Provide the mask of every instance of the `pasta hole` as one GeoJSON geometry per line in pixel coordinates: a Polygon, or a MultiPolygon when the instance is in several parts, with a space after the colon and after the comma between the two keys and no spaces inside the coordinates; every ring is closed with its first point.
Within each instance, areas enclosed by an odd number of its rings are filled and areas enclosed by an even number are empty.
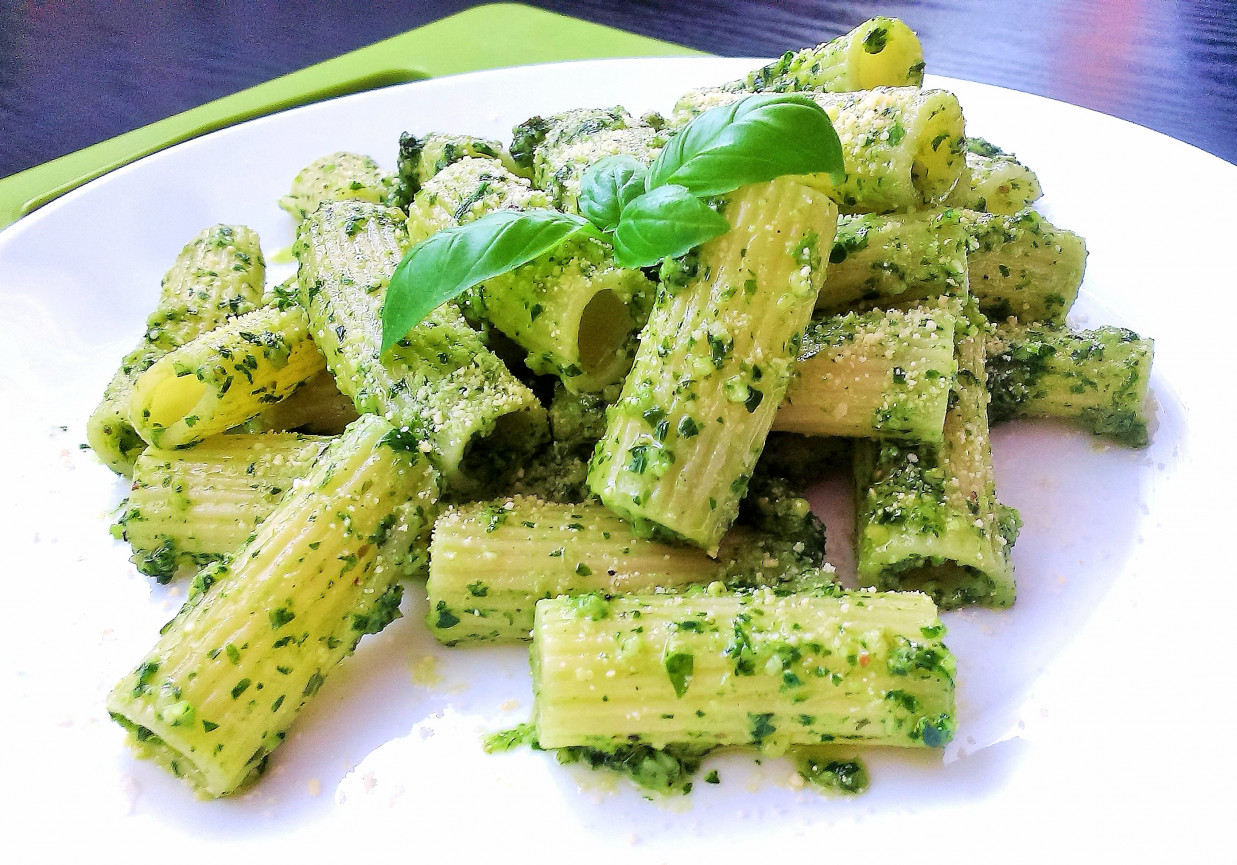
{"type": "Polygon", "coordinates": [[[157,387],[152,395],[149,408],[151,424],[167,428],[182,421],[190,414],[206,392],[206,385],[193,376],[181,376],[167,379],[157,387]]]}
{"type": "Polygon", "coordinates": [[[597,376],[608,370],[610,366],[623,360],[622,349],[635,325],[626,305],[612,290],[604,289],[593,296],[582,313],[577,338],[580,367],[587,376],[597,376]]]}
{"type": "Polygon", "coordinates": [[[915,155],[911,170],[912,182],[924,202],[938,201],[946,196],[957,183],[965,162],[965,142],[961,109],[953,96],[937,91],[919,107],[918,114],[928,118],[911,131],[915,138],[915,155]]]}

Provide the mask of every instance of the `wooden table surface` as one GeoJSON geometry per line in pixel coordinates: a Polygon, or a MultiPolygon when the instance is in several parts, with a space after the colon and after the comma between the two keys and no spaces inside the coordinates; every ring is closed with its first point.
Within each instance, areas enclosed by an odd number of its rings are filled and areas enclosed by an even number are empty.
{"type": "MultiPolygon", "coordinates": [[[[900,16],[919,32],[930,72],[1019,89],[1090,108],[1144,125],[1237,163],[1237,0],[928,0],[924,2],[693,0],[546,0],[530,4],[723,55],[768,56],[830,39],[876,13],[900,16]]],[[[109,3],[99,0],[65,3],[0,0],[0,178],[148,123],[479,4],[454,0],[425,0],[415,3],[374,0],[365,4],[260,2],[109,3]]]]}

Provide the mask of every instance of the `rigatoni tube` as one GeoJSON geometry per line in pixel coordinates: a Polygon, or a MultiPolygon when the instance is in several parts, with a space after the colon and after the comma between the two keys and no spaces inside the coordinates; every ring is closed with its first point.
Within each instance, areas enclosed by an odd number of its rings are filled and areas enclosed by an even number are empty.
{"type": "Polygon", "coordinates": [[[535,694],[534,720],[541,747],[589,746],[605,750],[634,743],[650,745],[755,745],[775,753],[797,745],[844,742],[938,748],[950,740],[954,727],[954,659],[940,640],[943,630],[932,602],[925,595],[827,591],[783,595],[761,588],[752,593],[625,596],[608,600],[596,594],[538,602],[531,654],[535,694]]]}
{"type": "Polygon", "coordinates": [[[606,507],[596,503],[558,504],[524,495],[508,499],[468,504],[446,510],[435,523],[430,550],[427,623],[441,642],[527,640],[532,629],[535,603],[542,598],[565,594],[670,591],[717,580],[744,585],[772,585],[788,581],[806,568],[819,566],[809,551],[797,552],[791,543],[781,543],[750,528],[736,526],[724,536],[717,558],[710,558],[697,548],[664,544],[635,536],[630,527],[606,507]]]}
{"type": "Polygon", "coordinates": [[[406,209],[425,183],[445,168],[465,158],[473,157],[498,160],[511,171],[517,170],[512,158],[500,142],[467,135],[432,132],[419,138],[409,133],[402,133],[399,140],[398,175],[390,204],[406,209]]]}
{"type": "Polygon", "coordinates": [[[666,142],[666,134],[659,130],[641,123],[626,128],[601,130],[577,139],[537,149],[536,166],[539,183],[556,207],[567,212],[579,212],[579,197],[583,176],[591,165],[608,156],[621,155],[631,156],[647,166],[654,160],[666,142]]]}
{"type": "Polygon", "coordinates": [[[161,448],[181,447],[224,432],[260,414],[270,405],[290,396],[304,381],[325,370],[325,360],[309,336],[305,313],[299,306],[273,304],[237,317],[163,356],[136,380],[130,401],[130,417],[138,433],[151,444],[161,448]]]}
{"type": "MultiPolygon", "coordinates": [[[[571,239],[561,246],[509,272],[489,279],[471,289],[463,299],[468,316],[487,319],[528,353],[526,363],[534,372],[557,375],[572,392],[597,391],[620,380],[630,367],[635,347],[635,334],[644,321],[654,287],[641,271],[618,268],[606,243],[584,236],[571,239]]],[[[426,183],[410,208],[408,224],[415,240],[447,227],[465,224],[493,210],[545,206],[538,193],[496,161],[470,158],[452,164],[426,183]]]]}
{"type": "Polygon", "coordinates": [[[257,428],[250,431],[296,431],[317,435],[337,435],[358,416],[352,400],[341,393],[331,373],[326,369],[309,379],[288,398],[267,407],[262,414],[247,426],[257,428]]]}
{"type": "Polygon", "coordinates": [[[1019,525],[1017,513],[997,501],[991,453],[987,413],[988,401],[984,364],[984,322],[972,323],[959,319],[956,352],[958,370],[953,402],[946,414],[943,441],[939,444],[900,444],[858,439],[853,450],[858,501],[856,569],[860,583],[884,589],[924,591],[945,609],[973,603],[999,607],[1012,605],[1016,594],[1010,553],[1019,525]]]}
{"type": "Polygon", "coordinates": [[[380,168],[371,157],[349,152],[337,152],[315,160],[299,172],[293,180],[289,194],[279,199],[279,205],[298,222],[316,210],[324,200],[351,200],[366,201],[377,204],[387,204],[397,179],[380,168]]]}
{"type": "Polygon", "coordinates": [[[590,465],[589,487],[604,503],[645,531],[662,531],[713,552],[735,516],[776,411],[785,394],[802,337],[822,281],[836,225],[836,209],[825,196],[794,178],[785,177],[732,192],[722,210],[732,229],[677,262],[667,262],[654,308],[620,398],[608,411],[606,432],[590,465]]]}
{"type": "Polygon", "coordinates": [[[227,566],[210,566],[196,577],[187,602],[143,660],[111,691],[107,703],[110,714],[130,732],[136,747],[210,796],[227,795],[260,771],[301,708],[318,690],[331,670],[352,651],[364,634],[377,632],[397,615],[400,596],[399,571],[386,560],[383,550],[399,536],[422,535],[433,519],[440,478],[425,458],[380,417],[359,418],[330,448],[311,474],[301,480],[227,566]]]}
{"type": "Polygon", "coordinates": [[[273,510],[295,481],[309,473],[329,442],[324,438],[283,433],[218,435],[191,448],[170,450],[148,447],[135,462],[131,492],[119,523],[133,550],[133,561],[138,570],[163,582],[169,581],[180,567],[191,563],[200,566],[233,553],[273,510]]]}
{"type": "Polygon", "coordinates": [[[817,309],[843,312],[852,307],[885,307],[949,295],[964,296],[968,287],[968,233],[962,222],[962,213],[954,208],[899,214],[868,214],[841,216],[831,253],[828,276],[817,300],[817,309]]]}
{"type": "Polygon", "coordinates": [[[87,423],[87,441],[102,461],[119,474],[131,475],[134,461],[146,444],[130,423],[130,396],[137,377],[167,353],[223,323],[228,318],[255,309],[263,295],[265,266],[256,233],[243,226],[217,225],[200,232],[182,249],[162,280],[159,300],[153,313],[147,318],[147,329],[138,346],[125,357],[87,423]]]}
{"type": "Polygon", "coordinates": [[[1011,215],[1029,206],[1041,196],[1042,192],[1038,178],[1032,170],[1004,151],[981,138],[968,137],[964,171],[957,185],[946,201],[948,205],[989,213],[1011,215]]]}
{"type": "Polygon", "coordinates": [[[992,397],[989,413],[990,422],[996,423],[1019,417],[1050,417],[1070,420],[1093,433],[1131,447],[1144,447],[1148,442],[1147,396],[1155,343],[1129,330],[1110,326],[1075,332],[1062,325],[1023,325],[1003,323],[989,337],[986,343],[988,382],[992,397]]]}
{"type": "Polygon", "coordinates": [[[402,212],[362,202],[327,202],[301,223],[294,249],[300,263],[299,298],[309,317],[313,339],[321,349],[341,391],[351,397],[359,413],[376,413],[423,440],[424,446],[453,488],[469,489],[514,466],[538,445],[546,433],[545,413],[534,395],[489,351],[452,302],[440,306],[385,353],[381,352],[381,311],[387,283],[406,250],[402,212]]]}
{"type": "MultiPolygon", "coordinates": [[[[964,119],[958,100],[951,92],[910,87],[880,87],[870,90],[842,93],[815,93],[811,96],[829,116],[842,144],[845,178],[836,185],[825,175],[814,176],[811,182],[830,195],[844,214],[906,210],[931,206],[943,200],[956,185],[965,167],[964,119]]],[[[674,122],[681,125],[708,108],[734,103],[746,94],[719,88],[686,95],[675,107],[674,122]]]]}
{"type": "Polygon", "coordinates": [[[870,311],[814,320],[807,330],[794,379],[774,420],[773,429],[813,436],[840,436],[935,442],[942,440],[945,416],[955,375],[954,348],[955,314],[941,306],[920,306],[907,311],[870,311]]]}
{"type": "Polygon", "coordinates": [[[1083,279],[1087,252],[1084,240],[1073,232],[1055,227],[1034,210],[1028,208],[1011,215],[960,210],[961,223],[968,233],[968,265],[969,287],[987,317],[997,321],[1013,317],[1024,323],[1062,321],[1076,299],[1083,279]]]}
{"type": "Polygon", "coordinates": [[[923,80],[924,60],[921,44],[914,32],[900,19],[880,16],[868,20],[833,40],[798,52],[788,52],[777,61],[754,71],[735,85],[751,91],[822,91],[835,92],[865,90],[881,86],[920,86],[923,80]]]}

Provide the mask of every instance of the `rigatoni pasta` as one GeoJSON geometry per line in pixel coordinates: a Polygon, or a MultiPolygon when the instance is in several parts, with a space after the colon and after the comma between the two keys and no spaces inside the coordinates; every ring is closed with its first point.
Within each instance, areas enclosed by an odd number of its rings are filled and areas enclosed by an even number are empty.
{"type": "Polygon", "coordinates": [[[571,504],[546,502],[525,495],[447,509],[436,522],[430,550],[427,623],[435,637],[449,645],[466,641],[495,642],[530,639],[536,602],[543,598],[601,592],[610,595],[672,590],[719,581],[732,585],[778,585],[792,581],[803,570],[821,565],[802,544],[786,543],[746,527],[734,527],[723,537],[716,559],[696,548],[670,545],[634,535],[629,525],[604,506],[590,502],[571,504]]]}
{"type": "Polygon", "coordinates": [[[541,747],[591,746],[604,749],[634,743],[663,747],[677,743],[708,746],[754,745],[775,754],[794,746],[847,741],[913,747],[941,747],[951,739],[955,727],[953,689],[955,661],[939,640],[943,630],[932,602],[925,595],[831,592],[781,594],[759,589],[749,594],[637,595],[608,599],[596,594],[539,601],[533,635],[534,718],[541,747]]]}
{"type": "Polygon", "coordinates": [[[130,421],[130,396],[137,377],[167,353],[223,323],[227,318],[253,310],[262,298],[265,266],[257,235],[245,226],[217,225],[202,231],[184,247],[162,280],[158,304],[147,320],[146,332],[138,346],[125,357],[87,423],[87,439],[94,452],[117,474],[130,475],[135,460],[145,445],[130,421]]]}
{"type": "Polygon", "coordinates": [[[955,379],[954,340],[955,312],[947,305],[919,306],[908,311],[884,310],[816,319],[808,326],[794,379],[774,419],[773,430],[817,436],[839,436],[934,442],[942,440],[947,407],[955,379]]]}
{"type": "MultiPolygon", "coordinates": [[[[940,748],[955,734],[954,665],[937,608],[1010,605],[1016,596],[1010,554],[1020,521],[997,497],[987,424],[1013,416],[1064,416],[1127,444],[1146,444],[1150,342],[1118,328],[1076,333],[1061,324],[1081,281],[1086,246],[1027,207],[1040,193],[1033,171],[968,134],[953,94],[922,88],[922,48],[903,22],[878,17],[832,42],[786,56],[737,81],[685,95],[672,122],[619,108],[578,108],[520,123],[510,145],[462,133],[404,134],[395,178],[366,156],[336,153],[308,165],[282,203],[298,222],[297,275],[259,298],[262,274],[234,268],[245,288],[216,303],[206,274],[186,274],[211,311],[169,301],[141,351],[146,374],[124,393],[130,427],[148,438],[120,526],[140,569],[162,581],[194,566],[189,602],[109,698],[109,708],[139,748],[210,795],[226,795],[251,779],[333,665],[397,614],[401,577],[426,575],[427,629],[444,644],[533,640],[534,743],[596,766],[624,764],[640,784],[672,764],[683,782],[713,747],[745,745],[770,753],[837,742],[940,748]],[[795,174],[767,139],[718,160],[767,156],[775,180],[735,180],[743,169],[690,166],[711,123],[827,130],[822,110],[840,133],[842,166],[825,142],[795,174]],[[829,536],[831,559],[848,558],[836,545],[852,542],[860,591],[840,589],[804,488],[823,464],[853,461],[858,537],[829,536]],[[397,300],[450,297],[384,351],[381,316],[387,289],[397,300]],[[431,251],[465,241],[466,261],[427,257],[441,273],[400,264],[411,245],[439,237],[431,251]],[[765,90],[809,95],[764,95],[682,130],[688,116],[765,90]],[[699,231],[673,251],[648,241],[694,221],[699,231]],[[504,232],[521,222],[551,227],[554,240],[504,232]],[[475,249],[502,247],[506,271],[475,249]],[[304,429],[335,437],[241,432],[304,429]]],[[[143,445],[109,431],[99,446],[134,456],[143,445]]]]}
{"type": "Polygon", "coordinates": [[[299,306],[272,304],[235,318],[165,355],[137,378],[129,403],[129,416],[139,436],[159,448],[181,447],[224,432],[260,415],[267,407],[288,397],[309,379],[325,370],[325,360],[309,335],[305,313],[299,306]]]}
{"type": "Polygon", "coordinates": [[[273,510],[295,481],[308,474],[327,446],[328,438],[284,433],[218,435],[194,447],[172,450],[148,447],[135,462],[132,488],[118,524],[133,550],[133,561],[138,570],[166,583],[187,565],[202,566],[232,554],[273,510]]]}
{"type": "Polygon", "coordinates": [[[421,440],[451,486],[463,489],[476,486],[492,475],[511,468],[540,443],[545,434],[545,412],[534,396],[484,345],[452,303],[439,308],[384,354],[380,353],[381,325],[378,315],[385,286],[406,248],[401,212],[360,202],[327,202],[301,224],[295,249],[300,264],[299,301],[310,317],[312,339],[323,352],[341,390],[352,398],[358,412],[378,414],[421,440]]]}
{"type": "Polygon", "coordinates": [[[439,492],[439,476],[414,442],[372,414],[356,421],[261,525],[253,538],[224,565],[207,567],[195,578],[188,601],[145,657],[108,696],[108,710],[130,733],[135,745],[212,797],[228,794],[262,771],[268,753],[278,746],[302,706],[317,693],[326,677],[366,634],[378,632],[398,614],[400,572],[386,556],[387,547],[419,543],[432,521],[439,492]]]}
{"type": "Polygon", "coordinates": [[[792,365],[824,275],[836,225],[836,210],[826,197],[795,179],[784,178],[737,189],[722,210],[733,226],[728,233],[703,245],[698,253],[663,269],[663,284],[620,399],[607,413],[607,429],[590,466],[589,487],[606,505],[644,531],[684,540],[713,553],[735,516],[776,411],[789,385],[792,365]]]}

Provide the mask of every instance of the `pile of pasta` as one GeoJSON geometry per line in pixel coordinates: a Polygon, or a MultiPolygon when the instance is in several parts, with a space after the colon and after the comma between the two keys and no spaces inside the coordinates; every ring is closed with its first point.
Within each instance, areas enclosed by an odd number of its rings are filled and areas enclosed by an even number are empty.
{"type": "Polygon", "coordinates": [[[142,341],[124,360],[89,423],[89,443],[104,462],[133,482],[120,525],[139,569],[161,581],[188,579],[188,601],[110,697],[107,706],[138,748],[210,796],[226,795],[258,775],[304,704],[361,639],[396,618],[405,585],[428,593],[428,627],[442,643],[530,641],[535,698],[531,742],[596,762],[671,754],[700,756],[713,747],[755,745],[771,753],[837,742],[941,748],[954,733],[954,666],[937,609],[1015,602],[1011,554],[1020,520],[996,498],[989,423],[1027,416],[1063,417],[1128,446],[1144,446],[1151,342],[1118,327],[1074,332],[1064,322],[1083,278],[1085,243],[1035,212],[1040,183],[1016,158],[967,133],[954,95],[924,88],[921,43],[902,21],[876,17],[834,41],[786,56],[740,80],[683,95],[670,117],[588,107],[518,125],[510,145],[457,134],[404,135],[394,175],[364,155],[335,153],[304,168],[281,203],[298,223],[293,279],[268,288],[258,238],[244,226],[214,225],[191,240],[172,265],[142,341]],[[757,91],[802,91],[827,111],[843,145],[843,177],[789,176],[743,187],[713,202],[731,230],[657,269],[621,269],[606,241],[583,235],[440,306],[388,351],[380,351],[385,286],[412,244],[503,209],[577,210],[582,174],[601,158],[622,153],[647,164],[692,116],[757,91]],[[857,589],[840,586],[803,490],[824,469],[849,459],[855,479],[857,589]]]}

